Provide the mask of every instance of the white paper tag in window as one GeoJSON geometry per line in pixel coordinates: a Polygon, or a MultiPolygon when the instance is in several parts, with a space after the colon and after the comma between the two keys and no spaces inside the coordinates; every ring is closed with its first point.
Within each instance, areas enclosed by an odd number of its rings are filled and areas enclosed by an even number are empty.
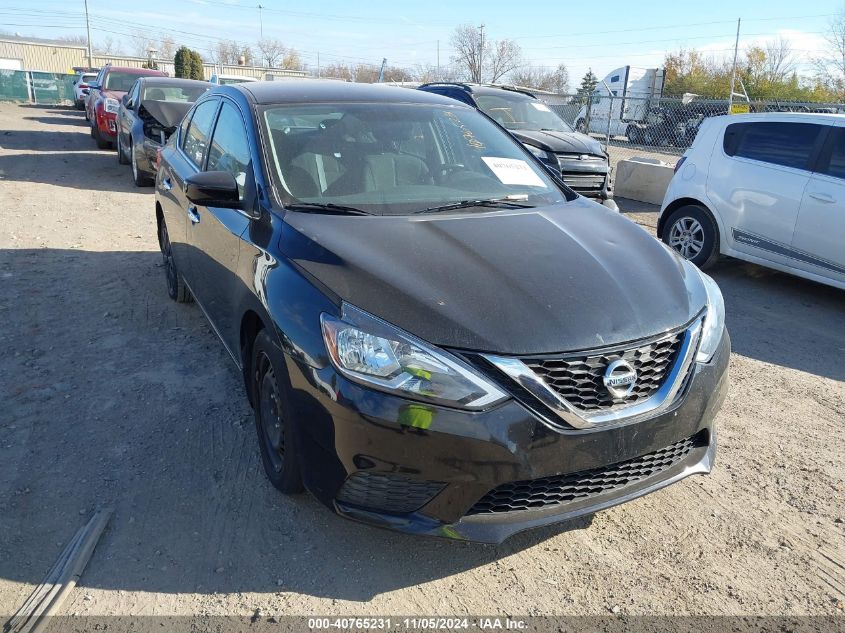
{"type": "Polygon", "coordinates": [[[495,175],[503,184],[514,185],[524,185],[540,187],[546,187],[543,182],[526,161],[518,159],[514,159],[494,157],[482,157],[482,159],[495,175]]]}
{"type": "Polygon", "coordinates": [[[531,102],[531,105],[537,110],[545,112],[551,112],[550,108],[543,103],[539,102],[531,102]]]}

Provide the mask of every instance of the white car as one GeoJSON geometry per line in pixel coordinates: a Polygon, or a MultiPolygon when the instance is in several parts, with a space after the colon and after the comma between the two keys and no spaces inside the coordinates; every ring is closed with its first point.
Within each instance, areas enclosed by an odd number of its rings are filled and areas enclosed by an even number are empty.
{"type": "Polygon", "coordinates": [[[246,76],[236,75],[216,74],[216,73],[211,76],[209,81],[211,84],[218,85],[227,85],[241,83],[259,81],[255,78],[246,76]]]}
{"type": "Polygon", "coordinates": [[[728,255],[840,288],[845,289],[845,115],[823,114],[770,113],[713,117],[704,121],[693,144],[679,161],[663,202],[658,223],[658,234],[665,243],[703,269],[721,254],[728,255]]]}
{"type": "Polygon", "coordinates": [[[82,110],[85,108],[85,99],[88,93],[88,82],[95,80],[98,74],[97,72],[82,72],[77,74],[73,81],[74,97],[75,105],[77,109],[82,110]]]}

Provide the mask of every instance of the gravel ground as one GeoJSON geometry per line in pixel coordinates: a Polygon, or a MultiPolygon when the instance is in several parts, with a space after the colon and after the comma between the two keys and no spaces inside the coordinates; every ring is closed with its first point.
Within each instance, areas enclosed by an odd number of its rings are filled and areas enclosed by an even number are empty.
{"type": "MultiPolygon", "coordinates": [[[[731,390],[718,420],[720,448],[715,470],[587,520],[518,535],[499,547],[412,538],[340,520],[307,495],[290,499],[277,494],[262,474],[250,411],[236,369],[195,306],[169,302],[156,244],[152,190],[135,188],[113,152],[96,151],[81,113],[68,109],[0,104],[0,445],[0,614],[14,613],[45,574],[71,536],[98,506],[113,506],[115,513],[78,586],[62,608],[68,614],[95,614],[288,614],[843,614],[845,586],[845,292],[734,261],[723,261],[712,272],[724,291],[733,346],[731,390]]],[[[654,226],[654,209],[626,206],[641,225],[654,226]]]]}

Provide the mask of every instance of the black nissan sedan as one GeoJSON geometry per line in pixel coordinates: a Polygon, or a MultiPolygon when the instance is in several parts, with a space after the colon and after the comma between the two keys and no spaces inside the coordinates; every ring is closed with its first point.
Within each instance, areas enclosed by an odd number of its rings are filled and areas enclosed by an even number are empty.
{"type": "Polygon", "coordinates": [[[479,111],[439,95],[385,86],[305,81],[250,83],[216,88],[201,97],[163,148],[156,180],[156,215],[170,298],[197,302],[241,372],[254,413],[262,461],[270,482],[286,494],[306,489],[341,516],[411,533],[498,543],[518,531],[593,513],[711,469],[716,449],[714,417],[725,396],[730,345],[721,294],[714,282],[621,215],[575,195],[524,147],[479,111]]]}

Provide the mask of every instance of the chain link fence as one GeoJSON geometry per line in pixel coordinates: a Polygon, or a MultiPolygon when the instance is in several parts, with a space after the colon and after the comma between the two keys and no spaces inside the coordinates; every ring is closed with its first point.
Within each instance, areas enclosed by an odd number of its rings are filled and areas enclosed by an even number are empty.
{"type": "MultiPolygon", "coordinates": [[[[709,100],[697,98],[653,98],[609,96],[605,94],[594,94],[587,97],[575,94],[549,95],[537,95],[574,129],[591,135],[606,144],[614,172],[618,161],[638,157],[656,159],[674,165],[678,158],[692,143],[704,119],[728,114],[728,100],[709,100]]],[[[845,113],[845,104],[829,103],[801,103],[770,101],[754,101],[748,104],[749,112],[802,112],[845,113]]]]}
{"type": "Polygon", "coordinates": [[[48,105],[72,104],[74,100],[74,91],[73,82],[75,75],[70,74],[27,71],[0,70],[0,101],[21,102],[48,105]]]}

